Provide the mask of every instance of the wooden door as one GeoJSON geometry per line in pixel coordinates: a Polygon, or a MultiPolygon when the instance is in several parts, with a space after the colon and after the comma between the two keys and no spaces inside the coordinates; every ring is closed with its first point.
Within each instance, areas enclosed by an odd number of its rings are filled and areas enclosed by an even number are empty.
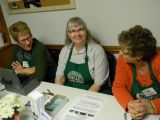
{"type": "Polygon", "coordinates": [[[11,42],[8,31],[6,23],[4,17],[1,7],[0,5],[0,31],[3,35],[4,43],[11,43],[11,42]]]}

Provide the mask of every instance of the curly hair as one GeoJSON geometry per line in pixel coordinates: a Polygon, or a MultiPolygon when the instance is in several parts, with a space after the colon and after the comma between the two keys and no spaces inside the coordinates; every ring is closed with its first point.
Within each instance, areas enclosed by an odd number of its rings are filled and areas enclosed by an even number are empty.
{"type": "Polygon", "coordinates": [[[13,39],[17,42],[18,42],[18,37],[20,33],[26,33],[32,36],[31,31],[27,24],[26,23],[22,21],[19,21],[13,24],[9,27],[9,32],[13,39]]]}
{"type": "Polygon", "coordinates": [[[124,31],[121,32],[118,37],[118,41],[120,45],[120,46],[124,46],[128,48],[127,49],[131,52],[131,56],[133,57],[140,56],[144,56],[141,58],[145,61],[150,61],[151,59],[154,55],[156,51],[156,40],[153,36],[149,29],[145,28],[141,27],[143,26],[137,25],[133,27],[128,30],[124,31]]]}

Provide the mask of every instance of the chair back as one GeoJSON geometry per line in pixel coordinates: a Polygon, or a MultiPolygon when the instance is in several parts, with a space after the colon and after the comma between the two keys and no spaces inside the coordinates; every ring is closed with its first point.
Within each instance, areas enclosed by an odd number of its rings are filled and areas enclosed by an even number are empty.
{"type": "Polygon", "coordinates": [[[114,55],[114,54],[107,52],[106,51],[106,55],[109,63],[109,74],[111,86],[112,86],[113,82],[114,82],[115,74],[116,67],[117,61],[115,56],[114,55]]]}

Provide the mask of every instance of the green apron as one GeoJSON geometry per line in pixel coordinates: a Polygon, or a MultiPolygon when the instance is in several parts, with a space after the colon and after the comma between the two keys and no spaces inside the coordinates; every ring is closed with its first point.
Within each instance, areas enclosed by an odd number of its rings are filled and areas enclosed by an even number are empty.
{"type": "Polygon", "coordinates": [[[80,64],[74,63],[70,61],[72,55],[73,47],[73,45],[70,51],[68,59],[64,73],[66,81],[64,85],[77,88],[84,89],[88,90],[90,87],[94,82],[94,81],[91,76],[89,71],[88,62],[87,50],[88,46],[86,45],[85,49],[86,53],[85,59],[85,63],[80,64]]]}
{"type": "Polygon", "coordinates": [[[131,93],[135,100],[136,98],[137,93],[139,93],[141,97],[145,100],[150,100],[158,98],[160,98],[160,84],[157,80],[153,72],[152,67],[150,63],[148,63],[148,67],[151,80],[152,80],[152,84],[150,86],[142,87],[141,86],[137,79],[136,78],[136,69],[134,65],[132,65],[132,69],[133,83],[131,90],[131,93]],[[150,96],[146,96],[142,91],[148,88],[153,88],[157,93],[157,94],[150,96]]]}

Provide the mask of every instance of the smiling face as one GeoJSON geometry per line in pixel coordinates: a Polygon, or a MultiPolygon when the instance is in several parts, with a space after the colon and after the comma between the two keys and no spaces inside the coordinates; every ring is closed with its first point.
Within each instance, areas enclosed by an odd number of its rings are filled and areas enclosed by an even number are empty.
{"type": "Polygon", "coordinates": [[[18,37],[18,45],[23,49],[27,51],[30,51],[32,48],[32,42],[33,44],[32,36],[28,34],[22,33],[20,33],[18,37]]]}
{"type": "Polygon", "coordinates": [[[32,48],[32,41],[33,43],[31,31],[27,24],[26,23],[22,21],[19,21],[13,24],[9,27],[9,31],[13,39],[17,42],[18,42],[18,45],[23,49],[27,51],[30,51],[32,48]]]}
{"type": "Polygon", "coordinates": [[[75,46],[79,47],[83,47],[88,41],[90,37],[89,35],[90,35],[85,22],[79,17],[73,17],[69,19],[66,26],[66,36],[65,43],[67,44],[71,44],[72,42],[75,46]]]}
{"type": "Polygon", "coordinates": [[[75,25],[75,26],[70,27],[68,31],[68,35],[72,42],[76,45],[84,45],[86,43],[87,31],[85,27],[84,29],[84,27],[79,25],[75,25]]]}

